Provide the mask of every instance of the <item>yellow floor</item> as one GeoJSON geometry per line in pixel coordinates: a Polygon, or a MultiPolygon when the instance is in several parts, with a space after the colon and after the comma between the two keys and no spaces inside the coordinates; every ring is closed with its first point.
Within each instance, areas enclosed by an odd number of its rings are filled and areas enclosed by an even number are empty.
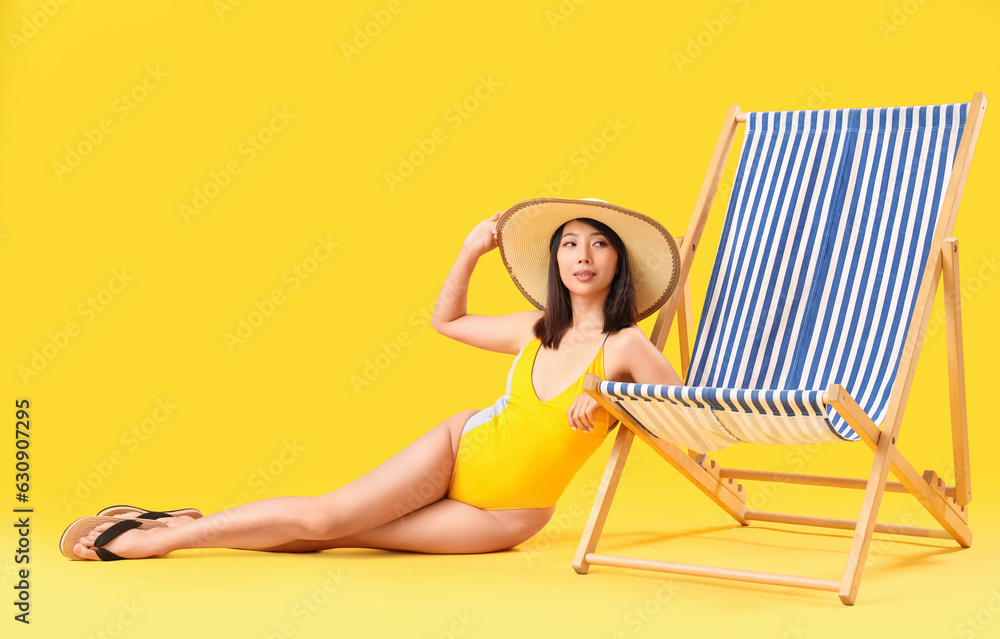
{"type": "MultiPolygon", "coordinates": [[[[179,629],[192,636],[280,637],[380,636],[403,637],[590,637],[611,639],[639,636],[837,637],[1000,637],[1000,590],[997,518],[977,515],[998,510],[987,502],[972,510],[973,548],[963,550],[949,541],[876,535],[856,606],[844,607],[833,593],[598,567],[585,576],[575,574],[570,565],[607,452],[607,444],[590,461],[564,495],[555,517],[541,533],[512,551],[485,555],[435,556],[367,550],[338,550],[309,555],[281,555],[222,550],[177,552],[165,559],[98,564],[66,561],[54,551],[59,530],[38,533],[32,585],[32,631],[44,637],[85,636],[176,637],[179,629]]],[[[846,532],[764,524],[741,529],[649,452],[638,449],[631,458],[599,549],[604,552],[839,579],[851,539],[846,532]]],[[[772,509],[850,516],[862,493],[782,486],[749,492],[753,503],[772,509]]],[[[881,520],[931,524],[908,495],[886,495],[881,520]]]]}

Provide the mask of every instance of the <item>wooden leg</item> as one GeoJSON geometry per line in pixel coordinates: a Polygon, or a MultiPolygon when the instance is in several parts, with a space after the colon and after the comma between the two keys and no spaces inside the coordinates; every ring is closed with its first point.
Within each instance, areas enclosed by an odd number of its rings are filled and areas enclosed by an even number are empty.
{"type": "Polygon", "coordinates": [[[576,554],[572,566],[578,574],[586,574],[589,570],[590,565],[586,560],[587,554],[595,551],[615,493],[634,437],[632,431],[620,425],[606,469],[597,493],[576,554]]]}
{"type": "Polygon", "coordinates": [[[839,592],[840,600],[846,605],[853,605],[856,599],[859,585],[875,526],[878,511],[891,465],[892,437],[880,437],[875,456],[852,541],[847,563],[839,592]]]}
{"type": "Polygon", "coordinates": [[[686,380],[688,373],[693,345],[692,341],[694,336],[692,302],[691,295],[690,280],[685,280],[678,308],[678,335],[680,355],[681,378],[686,380]]]}
{"type": "Polygon", "coordinates": [[[971,546],[972,533],[967,524],[967,515],[965,507],[957,504],[954,498],[948,498],[932,488],[898,450],[894,448],[891,456],[892,472],[913,496],[938,522],[958,544],[965,548],[971,546]]]}
{"type": "Polygon", "coordinates": [[[955,540],[959,544],[965,548],[971,545],[972,534],[967,524],[966,509],[955,500],[931,488],[928,484],[894,445],[894,438],[881,432],[841,385],[831,384],[827,392],[827,400],[850,425],[866,444],[875,452],[879,451],[884,439],[889,441],[890,451],[889,455],[890,469],[907,491],[911,493],[955,540]]]}
{"type": "Polygon", "coordinates": [[[946,315],[945,319],[946,329],[952,435],[955,475],[956,502],[960,505],[967,505],[971,500],[971,489],[964,362],[962,333],[958,241],[954,238],[947,238],[942,245],[943,265],[943,284],[946,315]]]}

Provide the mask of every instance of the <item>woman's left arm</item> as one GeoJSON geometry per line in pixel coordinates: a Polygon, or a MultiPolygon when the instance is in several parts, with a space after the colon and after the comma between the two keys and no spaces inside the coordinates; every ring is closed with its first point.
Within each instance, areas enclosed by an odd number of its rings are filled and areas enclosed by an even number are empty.
{"type": "Polygon", "coordinates": [[[645,384],[670,385],[683,385],[683,382],[668,360],[645,335],[636,327],[626,330],[628,337],[625,348],[628,355],[626,359],[627,373],[634,382],[645,384]]]}
{"type": "MultiPolygon", "coordinates": [[[[643,384],[674,385],[682,385],[683,382],[670,363],[637,326],[623,330],[621,336],[626,339],[616,340],[619,347],[627,355],[624,359],[627,367],[622,376],[643,384]]],[[[589,433],[593,428],[593,422],[598,412],[607,412],[595,400],[584,392],[574,400],[567,413],[569,424],[572,428],[589,433]]]]}

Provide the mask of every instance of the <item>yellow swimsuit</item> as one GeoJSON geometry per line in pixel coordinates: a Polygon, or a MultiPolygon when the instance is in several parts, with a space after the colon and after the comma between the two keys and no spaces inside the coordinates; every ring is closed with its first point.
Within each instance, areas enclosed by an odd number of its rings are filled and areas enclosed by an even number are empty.
{"type": "Polygon", "coordinates": [[[583,382],[587,373],[593,373],[604,379],[603,342],[591,364],[573,384],[547,403],[537,399],[531,380],[532,367],[541,341],[537,337],[523,347],[516,357],[508,374],[507,391],[494,405],[469,418],[463,429],[448,497],[487,510],[530,508],[546,508],[555,504],[577,471],[603,441],[609,428],[607,413],[601,410],[591,432],[575,431],[569,425],[567,412],[574,399],[583,392],[583,382]]]}

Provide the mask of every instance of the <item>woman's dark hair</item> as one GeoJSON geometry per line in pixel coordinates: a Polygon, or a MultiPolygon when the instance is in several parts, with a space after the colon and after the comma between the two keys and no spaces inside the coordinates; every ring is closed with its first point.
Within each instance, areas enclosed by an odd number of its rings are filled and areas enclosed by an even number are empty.
{"type": "MultiPolygon", "coordinates": [[[[618,258],[617,270],[604,305],[604,332],[614,332],[635,324],[638,316],[634,287],[627,251],[620,237],[606,224],[590,218],[575,218],[599,230],[617,252],[618,258]]],[[[557,255],[566,222],[553,233],[550,242],[550,256],[548,274],[547,302],[544,315],[533,326],[535,336],[540,339],[543,347],[557,349],[562,338],[573,322],[569,292],[560,277],[557,255]]]]}

